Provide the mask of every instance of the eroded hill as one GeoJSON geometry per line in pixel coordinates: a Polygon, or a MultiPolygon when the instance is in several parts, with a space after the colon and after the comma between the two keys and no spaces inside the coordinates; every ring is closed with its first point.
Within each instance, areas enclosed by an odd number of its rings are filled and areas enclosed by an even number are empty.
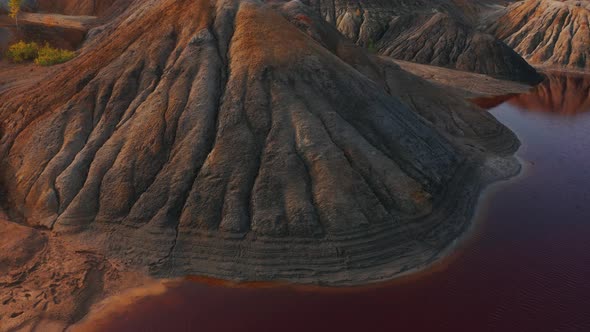
{"type": "Polygon", "coordinates": [[[590,32],[589,28],[590,16],[590,1],[527,0],[515,3],[499,13],[499,18],[493,17],[489,30],[512,47],[528,61],[536,65],[586,70],[590,68],[590,32]]]}
{"type": "MultiPolygon", "coordinates": [[[[75,322],[86,310],[67,315],[71,301],[95,301],[120,275],[112,271],[138,269],[157,277],[197,274],[237,280],[287,280],[304,283],[355,284],[388,279],[433,261],[466,230],[480,190],[488,182],[514,174],[520,166],[510,157],[519,144],[515,136],[491,116],[451,93],[408,73],[392,62],[366,53],[299,1],[266,4],[255,1],[138,0],[114,22],[98,28],[73,61],[48,69],[45,76],[5,86],[0,93],[0,200],[10,219],[54,239],[66,242],[74,257],[91,263],[99,289],[59,302],[84,275],[75,272],[56,281],[42,267],[27,272],[23,264],[13,267],[20,272],[0,286],[10,291],[9,305],[0,308],[0,314],[18,326],[33,316],[13,313],[46,311],[45,315],[75,322]],[[43,287],[40,278],[56,284],[54,305],[36,308],[23,291],[43,287]]],[[[37,265],[50,264],[58,251],[50,245],[37,265]]]]}
{"type": "Polygon", "coordinates": [[[509,47],[492,35],[478,30],[480,12],[495,1],[480,2],[428,0],[416,1],[339,1],[307,0],[327,21],[333,24],[346,36],[358,44],[369,48],[380,54],[403,60],[486,74],[495,77],[532,83],[540,82],[540,77],[531,66],[509,47]]]}
{"type": "Polygon", "coordinates": [[[264,260],[264,241],[255,239],[267,236],[277,252],[321,258],[317,264],[341,266],[343,259],[328,238],[340,239],[363,253],[379,243],[361,239],[376,230],[395,229],[413,219],[437,212],[433,207],[443,202],[442,193],[453,188],[453,177],[461,173],[474,157],[457,140],[495,137],[515,139],[487,114],[470,112],[468,104],[450,97],[392,65],[382,66],[340,37],[334,29],[307,15],[310,11],[296,2],[271,7],[248,1],[201,2],[169,1],[139,4],[131,17],[84,49],[79,57],[61,68],[42,84],[5,92],[0,113],[3,120],[1,150],[3,157],[2,182],[12,214],[26,224],[58,230],[95,230],[104,227],[120,227],[158,253],[159,259],[173,262],[189,252],[197,255],[189,266],[199,266],[196,261],[212,255],[243,256],[239,264],[264,260]],[[290,249],[294,238],[310,249],[298,254],[290,249]],[[216,247],[209,252],[190,252],[194,243],[216,247]],[[142,237],[154,235],[157,239],[147,241],[142,237]]]}

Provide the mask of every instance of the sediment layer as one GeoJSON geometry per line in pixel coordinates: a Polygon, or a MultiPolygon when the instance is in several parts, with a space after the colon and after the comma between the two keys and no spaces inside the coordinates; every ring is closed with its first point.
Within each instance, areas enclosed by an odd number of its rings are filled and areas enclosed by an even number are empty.
{"type": "Polygon", "coordinates": [[[101,28],[72,61],[50,70],[46,79],[34,84],[15,84],[1,92],[0,184],[5,194],[2,202],[14,221],[83,243],[91,249],[135,267],[148,267],[153,276],[200,274],[231,279],[274,279],[333,284],[351,284],[385,279],[431,262],[467,228],[481,185],[513,174],[519,167],[510,156],[519,145],[515,136],[492,117],[461,98],[370,54],[343,38],[336,29],[298,1],[268,5],[253,1],[153,1],[138,1],[115,22],[101,28]]]}
{"type": "Polygon", "coordinates": [[[590,70],[590,31],[588,26],[590,21],[590,2],[582,1],[530,0],[515,3],[509,6],[496,16],[492,16],[492,21],[488,30],[504,41],[533,65],[586,70],[590,70]]]}
{"type": "Polygon", "coordinates": [[[360,45],[380,54],[403,60],[486,74],[494,77],[534,84],[542,79],[532,67],[507,45],[492,35],[478,29],[480,13],[490,2],[477,2],[425,0],[408,2],[395,0],[386,2],[377,0],[365,1],[341,1],[307,0],[326,20],[336,26],[341,33],[360,45]]]}

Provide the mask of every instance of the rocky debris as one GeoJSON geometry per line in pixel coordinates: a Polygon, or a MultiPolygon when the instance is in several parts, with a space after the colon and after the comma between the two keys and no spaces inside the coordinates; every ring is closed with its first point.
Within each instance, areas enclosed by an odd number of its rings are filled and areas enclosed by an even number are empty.
{"type": "Polygon", "coordinates": [[[5,221],[1,216],[0,219],[0,235],[3,240],[0,244],[0,250],[3,254],[0,258],[0,283],[4,284],[10,282],[14,277],[22,274],[21,270],[25,271],[34,267],[29,263],[37,253],[43,249],[46,243],[46,238],[36,230],[5,221]]]}
{"type": "Polygon", "coordinates": [[[8,271],[2,271],[0,282],[0,328],[4,331],[20,328],[25,324],[42,318],[57,321],[69,321],[69,311],[74,317],[77,310],[82,309],[79,302],[84,302],[93,290],[87,287],[100,287],[101,271],[97,261],[88,256],[72,254],[64,247],[55,243],[48,245],[48,236],[31,228],[16,225],[6,221],[0,221],[0,233],[3,239],[12,239],[7,243],[3,243],[0,253],[0,266],[8,271]]]}
{"type": "Polygon", "coordinates": [[[327,21],[332,23],[346,36],[360,45],[381,54],[404,60],[485,74],[499,78],[537,84],[542,78],[531,66],[509,47],[492,35],[478,30],[480,12],[493,1],[475,3],[460,1],[448,1],[426,0],[409,2],[398,0],[385,2],[376,0],[366,1],[342,1],[307,0],[327,21]]]}
{"type": "Polygon", "coordinates": [[[590,31],[588,26],[590,21],[590,1],[583,1],[528,0],[515,3],[495,15],[489,23],[489,31],[504,41],[527,60],[535,65],[587,70],[590,68],[590,31]]]}
{"type": "Polygon", "coordinates": [[[143,283],[145,278],[132,272],[119,270],[119,264],[108,260],[103,256],[76,243],[65,241],[46,232],[10,222],[0,216],[0,235],[3,240],[0,244],[0,330],[5,331],[22,330],[29,331],[47,331],[62,330],[68,325],[77,322],[85,316],[92,304],[124,288],[143,283]]]}
{"type": "Polygon", "coordinates": [[[198,274],[237,280],[288,280],[305,283],[352,284],[386,279],[434,261],[466,228],[482,185],[517,172],[519,166],[510,156],[519,144],[515,136],[486,112],[480,112],[463,99],[402,70],[398,65],[370,55],[341,36],[336,29],[298,1],[278,4],[231,0],[153,0],[136,2],[123,15],[96,33],[71,62],[48,69],[46,78],[27,83],[14,83],[0,91],[0,186],[6,194],[2,202],[13,220],[85,246],[86,250],[137,268],[147,267],[154,276],[198,274]]]}

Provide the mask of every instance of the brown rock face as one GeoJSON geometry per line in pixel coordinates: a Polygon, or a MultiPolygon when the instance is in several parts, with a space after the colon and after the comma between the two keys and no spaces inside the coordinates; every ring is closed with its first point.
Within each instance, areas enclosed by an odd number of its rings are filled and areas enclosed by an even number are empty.
{"type": "Polygon", "coordinates": [[[500,78],[532,83],[537,83],[542,79],[531,66],[509,47],[488,33],[477,31],[479,13],[491,2],[477,3],[458,1],[446,1],[426,0],[409,2],[396,0],[387,2],[374,0],[368,1],[339,1],[307,0],[329,22],[333,23],[343,34],[360,45],[373,49],[380,54],[404,60],[485,74],[500,78]]]}
{"type": "Polygon", "coordinates": [[[469,104],[390,64],[365,54],[299,2],[269,5],[251,1],[138,0],[117,22],[101,28],[75,59],[54,69],[43,81],[15,86],[0,93],[1,153],[0,184],[6,194],[4,201],[12,217],[28,225],[51,229],[59,234],[74,232],[103,252],[120,257],[127,263],[148,266],[156,275],[204,274],[236,279],[287,279],[302,282],[356,282],[386,278],[430,261],[465,229],[481,182],[507,174],[496,162],[493,174],[481,181],[483,159],[512,152],[517,145],[515,137],[486,113],[473,111],[469,104]],[[379,265],[379,273],[366,272],[379,265]]]}
{"type": "Polygon", "coordinates": [[[590,16],[590,1],[528,0],[516,3],[508,7],[501,13],[500,18],[491,22],[489,30],[512,47],[528,61],[537,65],[572,68],[573,69],[590,69],[590,32],[589,28],[590,16]]]}
{"type": "Polygon", "coordinates": [[[532,67],[509,47],[489,34],[478,32],[467,25],[458,22],[447,14],[438,13],[430,16],[408,16],[392,20],[388,30],[383,36],[381,41],[377,44],[381,54],[408,61],[431,64],[444,67],[486,74],[496,77],[529,82],[539,82],[539,76],[532,67]]]}

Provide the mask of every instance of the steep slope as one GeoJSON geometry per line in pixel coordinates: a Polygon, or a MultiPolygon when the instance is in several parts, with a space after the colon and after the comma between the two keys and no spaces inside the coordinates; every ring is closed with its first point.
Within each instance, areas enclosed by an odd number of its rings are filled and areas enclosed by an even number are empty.
{"type": "Polygon", "coordinates": [[[398,59],[491,75],[495,77],[532,83],[538,83],[542,78],[520,56],[503,43],[491,35],[477,30],[479,12],[491,2],[477,3],[454,1],[426,0],[411,2],[397,0],[393,1],[341,1],[307,0],[327,21],[332,23],[345,35],[360,45],[373,49],[380,54],[390,56],[398,59]]]}
{"type": "Polygon", "coordinates": [[[590,68],[590,32],[589,28],[590,16],[590,1],[527,0],[513,4],[500,12],[499,18],[494,17],[490,25],[489,31],[512,47],[528,61],[537,65],[586,70],[590,68]]]}
{"type": "Polygon", "coordinates": [[[519,144],[513,135],[488,114],[389,63],[368,56],[298,1],[268,5],[253,1],[153,0],[135,2],[122,18],[102,28],[71,62],[55,68],[40,85],[16,85],[1,92],[0,119],[0,186],[6,194],[3,203],[12,218],[30,226],[48,229],[63,236],[72,236],[93,249],[121,259],[127,264],[149,268],[154,275],[202,274],[235,279],[284,279],[302,282],[356,283],[386,278],[432,261],[465,230],[481,184],[508,175],[519,167],[506,158],[519,144]]]}
{"type": "Polygon", "coordinates": [[[528,82],[538,82],[539,76],[532,67],[509,47],[491,35],[475,31],[468,25],[458,22],[447,14],[437,13],[433,15],[411,15],[394,19],[389,23],[389,28],[378,43],[376,44],[380,54],[403,60],[434,65],[485,74],[495,77],[528,82]]]}

